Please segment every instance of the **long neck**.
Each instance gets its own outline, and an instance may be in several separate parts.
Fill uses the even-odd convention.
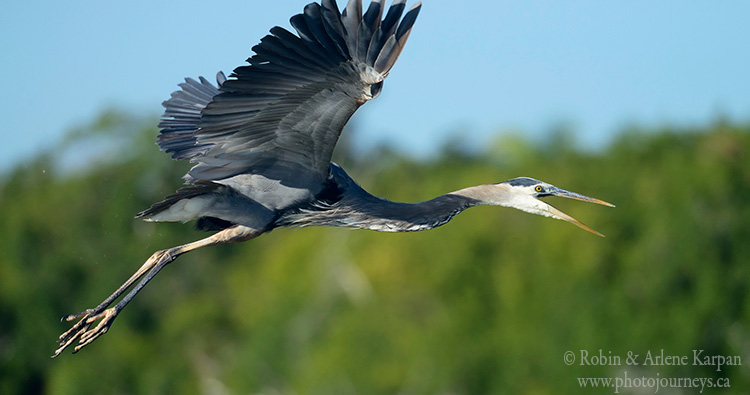
[[[358,228],[389,232],[401,232],[427,230],[442,225],[467,208],[487,202],[487,185],[467,188],[440,196],[430,200],[416,203],[406,203],[394,202],[374,196],[363,190],[342,171],[343,175],[337,175],[336,186],[339,193],[334,201],[318,201],[306,207],[284,214],[278,224],[280,226],[334,226]]]
[[[368,195],[365,199],[361,199],[351,206],[354,216],[347,216],[356,220],[354,222],[346,221],[342,225],[379,231],[396,232],[418,231],[431,229],[442,225],[450,221],[457,214],[470,207],[481,204],[479,201],[458,193],[449,193],[430,200],[416,203],[408,203],[394,202]]]

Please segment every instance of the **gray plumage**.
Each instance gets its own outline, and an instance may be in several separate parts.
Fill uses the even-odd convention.
[[[372,195],[365,191],[336,164],[331,163],[330,168],[331,175],[326,190],[328,194],[308,203],[283,211],[275,223],[278,227],[334,226],[356,228],[390,232],[400,232],[426,230],[445,224],[457,214],[469,207],[483,203],[470,197],[456,194],[446,194],[425,202],[415,203],[392,202]]]
[[[250,64],[236,68],[228,80],[221,84],[218,91],[201,79],[201,84],[189,79],[165,104],[166,108],[159,145],[178,159],[186,158],[198,163],[186,176],[186,181],[226,179],[239,174],[254,174],[281,181],[287,186],[309,189],[314,193],[326,176],[333,149],[346,122],[363,103],[375,97],[370,90],[371,86],[381,84],[403,48],[421,7],[419,2],[401,19],[405,6],[404,1],[395,1],[381,24],[382,5],[373,1],[363,17],[360,1],[351,1],[344,15],[340,13],[335,1],[308,4],[302,13],[289,19],[297,35],[277,26],[253,48],[255,54],[246,61]],[[344,26],[358,26],[358,30],[348,31]],[[192,123],[192,134],[187,130]]]
[[[516,178],[505,182],[469,187],[418,203],[397,203],[373,196],[360,187],[341,167],[329,161],[345,124],[360,106],[379,95],[384,81],[403,49],[421,8],[419,2],[406,11],[405,0],[394,0],[385,14],[380,0],[372,1],[364,13],[361,0],[350,0],[342,13],[334,0],[322,0],[321,4],[311,3],[289,20],[297,34],[276,26],[252,49],[254,54],[227,78],[218,72],[216,85],[201,77],[197,80],[187,78],[163,105],[165,109],[157,142],[160,148],[177,160],[188,160],[196,164],[184,177],[186,186],[136,216],[151,221],[196,221],[197,228],[218,233],[200,240],[154,253],[134,275],[98,306],[63,318],[68,321],[81,318],[72,328],[60,336],[56,356],[72,343],[78,341],[74,353],[105,333],[117,315],[160,270],[182,254],[205,246],[246,241],[279,227],[336,226],[394,232],[426,230],[445,224],[462,211],[475,205],[500,205],[567,221],[594,233],[598,233],[539,199],[548,196],[560,196],[612,206],[605,202],[567,191],[530,178]],[[114,307],[109,307],[132,287]]]

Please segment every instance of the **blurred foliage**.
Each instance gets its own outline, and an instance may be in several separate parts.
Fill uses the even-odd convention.
[[[518,135],[505,135],[476,155],[450,146],[434,160],[418,162],[388,150],[343,159],[350,174],[372,193],[395,200],[418,201],[470,185],[497,182],[523,174],[618,204],[616,209],[557,199],[552,203],[607,235],[601,239],[569,224],[494,206],[469,209],[446,226],[427,232],[393,234],[326,228],[275,231],[245,244],[209,248],[187,254],[165,269],[121,314],[108,334],[77,354],[50,359],[58,335],[69,328],[57,317],[96,305],[132,273],[153,251],[205,237],[189,225],[135,221],[133,215],[177,188],[188,164],[171,161],[152,144],[156,130],[122,114],[108,113],[65,139],[66,146],[109,135],[110,147],[79,160],[78,166],[61,166],[61,152],[49,152],[4,174],[0,182],[0,393],[361,393],[552,393],[581,391],[576,377],[621,376],[730,378],[731,393],[750,391],[750,242],[750,127],[722,121],[696,130],[627,130],[609,147],[598,152],[580,152],[566,132],[537,147]],[[744,365],[716,368],[701,366],[566,366],[565,351],[599,353],[607,355],[658,353],[692,356],[694,348],[710,355],[741,356]]]

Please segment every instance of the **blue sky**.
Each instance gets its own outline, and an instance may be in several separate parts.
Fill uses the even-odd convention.
[[[354,142],[360,147],[386,143],[421,156],[428,155],[461,130],[468,146],[481,146],[501,131],[522,131],[537,139],[553,126],[564,122],[576,130],[579,143],[589,148],[605,145],[624,124],[635,123],[646,126],[706,124],[719,115],[742,121],[750,120],[750,1],[519,1],[485,0],[462,1],[426,0],[407,47],[386,82],[381,96],[360,109],[353,119],[358,131]],[[42,148],[52,147],[69,128],[86,123],[105,108],[118,107],[142,115],[159,115],[162,102],[186,76],[213,76],[217,70],[231,71],[250,55],[250,49],[274,24],[289,28],[288,17],[301,11],[307,0],[182,2],[129,1],[125,2],[84,1],[48,2],[50,1],[8,1],[0,5],[0,113],[3,119],[0,170],[5,170]]]

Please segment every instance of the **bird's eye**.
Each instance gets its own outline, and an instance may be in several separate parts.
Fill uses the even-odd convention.
[[[535,188],[536,193],[537,192],[541,192],[543,191],[543,187],[539,185],[538,184]]]

